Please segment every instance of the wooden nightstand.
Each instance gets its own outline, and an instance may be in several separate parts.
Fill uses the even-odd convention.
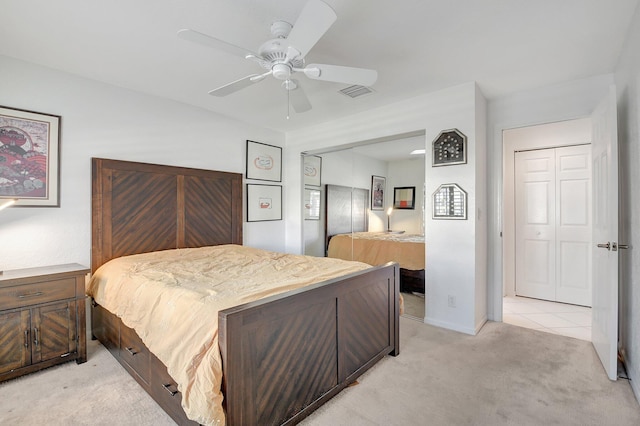
[[[0,276],[0,381],[7,380],[64,362],[74,360],[79,364],[87,361],[86,345],[85,276],[91,270],[79,264],[66,264],[53,266],[4,271]]]

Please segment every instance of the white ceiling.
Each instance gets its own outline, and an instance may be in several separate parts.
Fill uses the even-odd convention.
[[[191,28],[252,50],[270,38],[269,25],[276,20],[295,21],[306,0],[113,0],[100,2],[85,0],[1,0],[3,20],[0,30],[0,54],[9,56],[101,81],[197,106],[264,127],[285,131],[330,120],[462,83],[476,81],[487,98],[491,99],[511,93],[613,71],[638,0],[325,0],[337,13],[338,19],[305,58],[307,63],[323,63],[377,69],[379,76],[372,94],[356,99],[347,98],[337,92],[348,85],[299,78],[313,106],[311,111],[285,118],[287,111],[286,93],[272,77],[223,99],[207,95],[209,90],[262,70],[255,63],[180,39],[175,34],[181,28]]]

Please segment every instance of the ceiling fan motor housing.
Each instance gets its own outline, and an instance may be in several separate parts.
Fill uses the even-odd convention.
[[[274,64],[283,63],[285,62],[289,45],[286,39],[279,38],[269,40],[261,45],[258,51],[259,54],[267,63],[262,66],[267,69],[272,69]],[[304,60],[299,58],[295,58],[289,61],[289,66],[298,68],[304,66]]]

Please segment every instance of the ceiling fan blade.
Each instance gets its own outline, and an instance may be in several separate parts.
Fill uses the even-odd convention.
[[[225,85],[212,90],[208,92],[211,95],[219,97],[223,97],[238,91],[251,85],[263,80],[262,75],[258,74],[253,74]]]
[[[326,32],[336,20],[337,16],[333,9],[321,0],[309,0],[302,10],[287,39],[289,46],[293,47],[298,53],[298,57],[303,58]]]
[[[318,80],[335,82],[349,84],[354,84],[366,86],[371,86],[377,81],[377,71],[368,69],[322,64],[310,64],[304,68],[304,74],[309,78]]]
[[[240,47],[194,30],[188,29],[180,29],[177,34],[179,38],[224,51],[230,54],[240,57],[244,59],[249,55],[258,56],[258,55],[250,50]]]
[[[305,93],[300,85],[297,80],[291,80],[296,84],[297,88],[289,91],[290,101],[292,106],[297,113],[302,113],[310,110],[312,107]]]

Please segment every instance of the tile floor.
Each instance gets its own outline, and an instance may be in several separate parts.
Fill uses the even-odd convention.
[[[576,338],[587,341],[591,341],[591,308],[561,303],[550,302],[541,300],[517,296],[513,297],[509,296],[503,298],[503,321],[509,324]]]

